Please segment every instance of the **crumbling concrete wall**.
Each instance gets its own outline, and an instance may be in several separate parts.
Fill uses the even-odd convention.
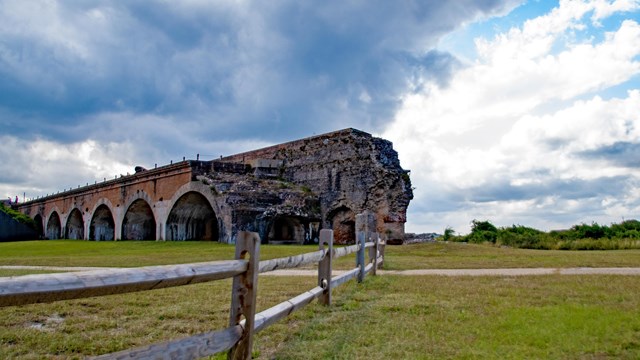
[[[213,171],[207,174],[199,175],[199,180],[209,188],[211,195],[219,206],[219,213],[221,218],[220,229],[231,242],[235,242],[235,238],[239,231],[251,231],[258,232],[263,243],[310,243],[318,235],[321,218],[318,197],[300,186],[280,179],[270,177],[264,178],[256,177],[251,168],[246,167],[244,173],[223,171],[223,167],[213,163]]]

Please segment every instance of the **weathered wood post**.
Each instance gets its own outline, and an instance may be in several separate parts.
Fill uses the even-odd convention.
[[[356,255],[356,266],[360,268],[357,279],[358,282],[362,282],[365,277],[365,253],[366,233],[362,231],[357,233],[357,241],[359,245],[359,249]]]
[[[373,241],[375,245],[373,247],[369,248],[369,263],[373,263],[372,274],[374,277],[376,274],[377,266],[378,250],[379,240],[378,235],[376,232],[372,232],[370,236],[370,240],[374,240]]]
[[[379,239],[379,246],[378,244],[379,252],[379,256],[381,259],[378,264],[379,267],[382,268],[384,263],[384,257],[386,242],[386,240]]]
[[[358,282],[361,282],[364,278],[365,274],[364,271],[365,267],[364,252],[364,245],[371,235],[376,229],[376,217],[374,213],[368,210],[361,213],[356,215],[355,228],[357,237],[356,241],[361,246],[360,250],[357,254],[357,266],[360,267],[361,273],[358,277]],[[371,251],[368,255],[371,256]]]
[[[233,278],[230,323],[231,326],[239,325],[244,316],[245,322],[242,336],[236,345],[228,352],[228,359],[251,359],[252,355],[253,334],[256,306],[257,285],[259,269],[259,253],[260,239],[257,233],[241,231],[237,235],[236,246],[235,259],[243,259],[248,255],[248,270],[244,273]]]
[[[332,291],[331,289],[332,269],[333,247],[333,230],[327,229],[322,229],[320,232],[319,247],[325,251],[325,257],[319,262],[318,271],[318,285],[324,289],[323,294],[319,297],[319,302],[324,305],[331,305],[331,295]]]

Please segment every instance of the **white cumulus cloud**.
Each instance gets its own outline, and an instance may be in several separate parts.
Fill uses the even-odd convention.
[[[471,219],[489,219],[502,226],[518,223],[545,228],[564,226],[577,222],[601,221],[605,223],[639,215],[640,199],[632,190],[640,181],[639,165],[622,158],[640,150],[640,91],[634,90],[619,98],[602,98],[598,92],[629,81],[640,74],[640,25],[633,19],[625,20],[600,40],[591,37],[581,40],[574,34],[598,25],[604,18],[618,12],[638,9],[638,1],[561,1],[558,7],[490,39],[475,39],[479,58],[454,74],[447,87],[426,80],[421,91],[406,94],[393,122],[382,135],[393,141],[400,154],[403,165],[411,170],[416,196],[410,208],[409,219],[414,231],[440,231],[447,225],[466,233]],[[611,187],[615,187],[620,196],[613,196]]]

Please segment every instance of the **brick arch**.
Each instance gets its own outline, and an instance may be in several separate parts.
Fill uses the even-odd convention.
[[[99,206],[104,205],[108,207],[112,214],[115,214],[115,211],[116,207],[114,207],[110,200],[106,198],[101,198],[96,201],[90,212],[91,216],[93,216],[93,215]]]
[[[165,226],[164,233],[166,240],[182,240],[186,239],[191,240],[196,240],[190,238],[195,234],[198,239],[207,240],[220,241],[221,237],[223,233],[220,219],[218,217],[221,212],[221,208],[213,195],[213,191],[206,185],[200,182],[191,182],[180,187],[174,194],[168,204],[166,218],[164,222]],[[193,193],[203,197],[206,201],[212,212],[212,219],[197,219],[182,218],[177,221],[174,210],[184,196]],[[191,232],[187,229],[195,229]],[[206,230],[201,229],[206,227]]]
[[[45,217],[45,221],[48,221],[51,215],[52,215],[55,211],[62,221],[61,215],[62,213],[57,206],[53,205],[49,210],[46,215]]]
[[[157,236],[158,215],[155,207],[155,203],[145,191],[137,189],[136,193],[131,194],[127,199],[121,211],[120,228],[121,239],[126,240],[155,240]]]
[[[63,232],[62,234],[63,225],[64,227],[61,213],[59,209],[54,205],[45,217],[44,222],[44,229],[45,237],[51,239],[57,239],[62,238]],[[51,216],[56,213],[58,224],[57,222],[57,227],[50,227]]]
[[[197,192],[204,196],[209,202],[209,204],[217,215],[221,213],[221,208],[213,194],[213,192],[209,186],[204,184],[199,181],[193,181],[178,188],[172,197],[167,206],[168,212],[172,209],[177,201],[184,195],[189,192]]]
[[[123,211],[124,212],[136,201],[141,199],[147,202],[150,206],[154,212],[154,220],[158,221],[157,215],[153,207],[154,201],[151,196],[147,194],[144,190],[137,190],[136,192],[129,195],[124,202]]]
[[[91,240],[115,240],[116,230],[117,228],[115,224],[116,220],[116,210],[111,202],[106,198],[100,198],[94,205],[91,211],[88,215],[89,220],[88,229],[89,230],[87,238]],[[107,223],[102,222],[102,224],[95,224],[96,211],[103,206],[109,210],[111,217],[111,222]]]
[[[36,225],[36,231],[39,239],[43,239],[45,235],[45,225],[43,222],[43,217],[39,212],[34,215],[32,219],[33,219]]]
[[[65,238],[83,240],[85,239],[87,234],[86,229],[87,224],[86,217],[84,214],[83,209],[77,206],[69,207],[69,212],[65,217],[63,223],[64,234],[63,234]],[[69,220],[70,222],[72,214],[77,210],[80,215],[81,224],[70,224],[75,226],[70,227]]]

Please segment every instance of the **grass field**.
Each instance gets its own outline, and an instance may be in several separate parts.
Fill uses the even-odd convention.
[[[487,268],[579,267],[640,267],[640,250],[575,251],[559,250],[542,250],[520,249],[473,244],[436,242],[402,246],[388,246],[386,252],[385,269],[394,270],[421,269],[447,269],[458,268],[462,269]]]
[[[57,240],[53,241],[40,241],[0,243],[0,265],[80,266],[131,267],[153,265],[186,263],[232,259],[234,254],[234,246],[212,242],[143,242],[139,241],[101,242],[70,240]],[[563,251],[518,249],[472,244],[439,242],[400,246],[386,246],[385,269],[390,270],[453,268],[579,267],[633,267],[640,266],[640,250],[574,251]],[[261,249],[261,259],[268,259],[315,251],[318,246],[264,245]],[[351,269],[355,261],[351,258],[339,258],[334,265],[338,269]]]
[[[350,284],[345,287],[331,309],[320,309],[315,314],[301,313],[298,321],[302,328],[288,336],[282,349],[277,352],[279,358],[287,359],[306,358],[322,359],[338,357],[372,359],[429,358],[558,359],[597,359],[616,358],[637,359],[640,355],[640,300],[637,295],[640,288],[640,279],[609,276],[573,276],[451,278],[431,277],[401,278],[387,276],[369,279],[363,284]]]
[[[361,284],[350,282],[335,290],[333,307],[325,307],[314,303],[258,334],[254,349],[256,357],[262,359],[414,359],[541,359],[638,359],[640,353],[640,277],[603,275],[571,276],[550,275],[522,277],[489,277],[389,276],[369,277]],[[147,292],[16,307],[0,308],[0,358],[51,359],[81,358],[222,328],[227,326],[230,296],[230,280]],[[97,243],[77,241],[50,241],[45,243],[0,243],[0,265],[130,266],[230,259],[234,247],[212,243]],[[392,247],[387,248],[386,267],[392,269],[425,268],[472,268],[602,266],[640,266],[640,251],[579,252],[518,250],[475,245],[437,243]],[[308,277],[259,277],[259,310],[263,310],[315,286],[315,279]],[[263,258],[312,251],[315,247],[278,247],[262,246]],[[344,259],[341,266],[352,267],[354,259],[350,256]]]

